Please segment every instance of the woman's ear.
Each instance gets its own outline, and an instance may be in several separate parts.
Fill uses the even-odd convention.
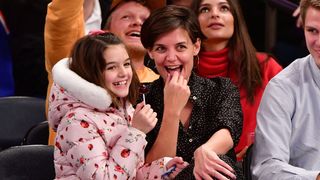
[[[197,38],[197,40],[194,44],[194,54],[192,55],[197,56],[200,50],[201,46],[201,42],[200,38]]]

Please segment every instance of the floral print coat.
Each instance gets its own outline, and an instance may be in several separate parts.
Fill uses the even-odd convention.
[[[105,90],[82,79],[68,68],[67,59],[58,63],[53,70],[53,74],[55,82],[52,87],[49,99],[49,108],[48,117],[50,126],[57,132],[55,143],[54,159],[56,175],[56,179],[158,179],[166,171],[163,159],[159,160],[144,166],[144,150],[147,143],[145,139],[146,135],[142,132],[135,128],[131,127],[131,120],[134,110],[131,104],[127,102],[124,108],[118,108],[112,105],[110,97]],[[105,101],[101,102],[94,103],[95,101]],[[93,94],[89,95],[90,91]],[[98,107],[94,106],[95,103]]]

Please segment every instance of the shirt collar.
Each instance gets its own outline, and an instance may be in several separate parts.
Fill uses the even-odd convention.
[[[319,89],[320,89],[320,70],[318,66],[316,65],[315,60],[310,54],[309,62],[311,71],[311,72],[313,76],[313,78]]]

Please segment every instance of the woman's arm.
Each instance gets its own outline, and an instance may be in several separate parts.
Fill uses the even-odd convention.
[[[190,94],[190,90],[187,84],[187,80],[184,79],[182,75],[178,75],[178,73],[174,73],[172,77],[168,74],[164,89],[164,109],[163,116],[160,129],[156,139],[153,145],[148,153],[146,157],[146,162],[151,162],[157,159],[164,157],[172,157],[176,156],[176,152],[178,133],[181,113],[187,102],[189,98]]]
[[[207,146],[209,150],[213,151],[217,154],[219,155],[223,155],[227,153],[233,146],[234,145],[233,142],[231,135],[228,129],[221,129],[212,135],[212,137],[202,146]]]
[[[238,89],[232,84],[230,80],[222,78],[224,79],[215,79],[216,85],[216,93],[215,97],[210,101],[218,101],[219,105],[214,107],[217,114],[212,122],[220,129],[214,133],[207,142],[199,147],[194,153],[194,163],[195,161],[194,171],[193,171],[196,178],[208,178],[215,177],[219,179],[224,179],[228,177],[235,178],[234,170],[227,163],[220,159],[219,155],[225,155],[235,144],[235,142],[238,142],[241,133],[242,123],[242,112],[240,102],[240,98]]]
[[[208,178],[212,177],[221,178],[225,178],[221,173],[225,174],[232,178],[236,178],[233,169],[225,162],[220,159],[217,155],[222,155],[227,153],[233,146],[233,141],[230,134],[229,130],[225,129],[222,129],[213,134],[213,135],[208,141],[197,149],[194,154],[195,165],[194,168],[194,174],[196,178]]]

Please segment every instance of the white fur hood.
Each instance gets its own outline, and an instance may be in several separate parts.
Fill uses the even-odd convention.
[[[98,86],[85,80],[75,73],[69,69],[69,60],[66,58],[60,61],[54,66],[52,71],[54,83],[51,89],[49,100],[48,117],[50,127],[56,130],[60,122],[61,118],[65,116],[70,110],[74,108],[81,107],[87,109],[95,109],[99,111],[106,111],[110,106],[112,102],[111,97],[105,89]]]
[[[61,60],[53,67],[52,71],[53,77],[54,84],[55,83],[62,87],[69,92],[69,93],[82,102],[94,108],[100,109],[101,110],[105,110],[109,107],[112,102],[111,97],[105,89],[101,87],[89,82],[85,80],[75,73],[69,69],[69,58],[65,58]]]

